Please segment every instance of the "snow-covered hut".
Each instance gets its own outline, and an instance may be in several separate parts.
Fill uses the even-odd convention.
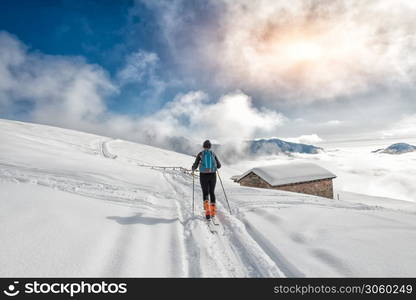
[[[272,165],[268,166],[258,167],[249,170],[242,175],[235,181],[241,184],[239,185],[253,187],[275,189],[314,195],[333,199],[333,184],[332,180],[337,177],[334,174],[322,167],[311,163],[292,163],[290,164]]]

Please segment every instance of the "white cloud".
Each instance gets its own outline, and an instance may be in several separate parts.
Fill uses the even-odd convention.
[[[105,71],[98,66],[85,63],[83,59],[74,57],[50,56],[37,53],[29,53],[24,45],[16,37],[4,32],[0,32],[0,109],[3,113],[12,115],[19,109],[28,109],[27,116],[30,120],[78,128],[88,128],[102,116],[106,109],[103,97],[110,93],[116,92],[117,88],[111,81]]]
[[[329,126],[338,126],[342,124],[343,122],[339,120],[332,120],[325,122],[324,125]]]
[[[416,114],[412,114],[414,115],[409,115],[405,116],[400,120],[396,123],[391,126],[388,129],[381,132],[381,136],[384,138],[401,138],[416,137]]]
[[[285,138],[284,140],[291,142],[307,144],[315,144],[319,143],[323,141],[323,139],[316,134],[311,134],[309,135],[302,135],[298,137],[292,138]]]
[[[258,109],[253,106],[250,97],[241,92],[237,92],[223,96],[216,102],[210,102],[208,96],[200,91],[198,91],[179,96],[156,113],[141,120],[140,125],[152,131],[151,136],[157,135],[161,137],[177,135],[191,137],[197,141],[208,138],[215,139],[221,142],[226,142],[234,140],[240,140],[253,137],[259,131],[273,131],[283,122],[284,118],[281,114],[264,109]]]
[[[210,101],[207,95],[200,91],[192,92],[178,96],[155,113],[144,117],[135,117],[115,114],[109,111],[104,98],[113,93],[117,93],[119,87],[100,66],[87,64],[83,59],[74,57],[51,56],[30,52],[16,37],[4,32],[0,32],[0,112],[4,116],[17,114],[21,108],[25,110],[24,119],[44,123],[76,129],[169,147],[175,137],[188,137],[198,141],[209,138],[224,142],[234,139],[250,138],[258,132],[275,130],[284,118],[276,112],[253,107],[250,97],[241,92],[237,92],[225,95],[216,101]],[[148,64],[153,64],[157,60],[154,55],[138,52],[128,58],[128,67],[124,68],[125,72],[120,73],[124,80],[139,80]]]
[[[144,77],[148,72],[151,76],[154,71],[154,69],[159,60],[159,59],[156,53],[140,50],[136,52],[129,55],[126,59],[125,65],[119,71],[117,75],[118,78],[122,84],[132,83],[136,83],[141,82]]]
[[[267,95],[269,99],[281,99],[308,102],[318,99],[332,99],[343,96],[351,96],[377,89],[381,86],[394,87],[413,84],[415,80],[416,60],[412,54],[416,51],[416,21],[414,17],[416,10],[412,0],[403,1],[387,0],[368,1],[350,0],[291,1],[279,0],[242,0],[234,1],[224,0],[216,1],[198,1],[191,6],[187,1],[144,1],[151,7],[156,10],[164,33],[177,60],[188,71],[190,75],[209,82],[219,87],[250,89]]]

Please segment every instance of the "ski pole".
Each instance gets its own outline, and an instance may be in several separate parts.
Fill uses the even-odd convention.
[[[229,203],[224,187],[222,181],[218,170],[217,169],[217,173],[222,187],[226,201],[231,215],[232,215],[231,209]]]
[[[193,216],[195,216],[194,209],[194,200],[195,202],[194,197],[194,188],[195,182],[194,177],[195,179],[194,174],[194,172],[192,172],[193,183],[192,192],[193,190],[192,195],[192,202],[193,200],[192,204]]]

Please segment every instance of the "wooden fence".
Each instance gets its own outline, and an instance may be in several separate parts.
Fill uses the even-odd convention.
[[[183,173],[188,175],[192,175],[192,170],[179,166],[160,166],[152,165],[138,164],[139,166],[146,167],[157,170],[168,170],[179,171]],[[199,177],[199,171],[195,169],[194,176]]]

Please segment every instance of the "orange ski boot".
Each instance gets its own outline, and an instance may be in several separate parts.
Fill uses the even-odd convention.
[[[210,215],[211,217],[215,217],[216,215],[216,207],[215,203],[211,203],[210,208]]]
[[[211,218],[211,214],[210,205],[208,200],[204,200],[204,207],[206,219],[210,219]]]

